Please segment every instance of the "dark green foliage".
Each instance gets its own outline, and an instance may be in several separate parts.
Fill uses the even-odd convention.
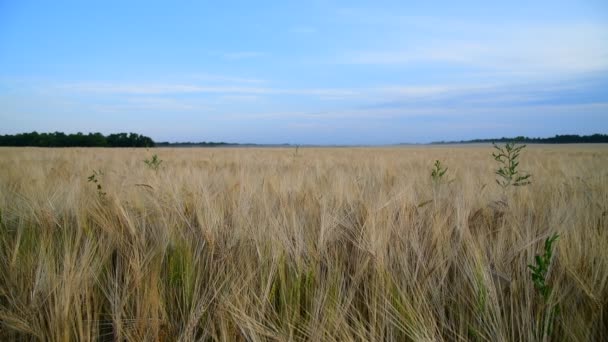
[[[112,147],[154,147],[154,143],[152,139],[135,133],[120,133],[116,134],[112,134],[108,135],[107,140],[109,146]]]
[[[99,181],[99,177],[103,175],[103,173],[100,169],[100,171],[93,171],[93,172],[88,178],[88,182],[90,182],[96,185],[96,187],[99,197],[100,197],[104,198],[107,193],[103,191],[103,190],[102,186]]]
[[[505,145],[504,148],[493,143],[494,148],[498,151],[492,154],[495,160],[502,165],[495,172],[499,177],[496,181],[501,187],[506,188],[510,185],[517,186],[523,186],[532,183],[529,179],[531,175],[525,173],[519,172],[518,168],[519,164],[518,158],[521,152],[527,145],[517,145],[516,143],[510,142]]]
[[[144,160],[144,163],[151,169],[155,171],[156,171],[159,169],[160,165],[163,161],[159,159],[157,155],[156,154],[151,157],[153,158],[148,160]]]
[[[577,135],[555,135],[554,137],[544,138],[533,138],[522,136],[511,138],[503,137],[499,139],[477,139],[462,141],[451,141],[447,142],[443,141],[437,142],[433,142],[433,144],[465,143],[485,143],[496,142],[505,143],[515,141],[521,143],[532,143],[555,144],[587,143],[608,143],[608,134],[594,134],[592,135],[585,135],[581,136]]]
[[[434,167],[431,173],[431,176],[434,182],[436,183],[440,182],[446,172],[447,172],[448,168],[446,167],[444,168],[439,160],[435,160]]]
[[[34,131],[30,133],[25,133],[13,135],[0,135],[0,146],[26,146],[49,147],[154,147],[155,143],[151,138],[134,133],[126,133],[110,134],[107,137],[100,133],[90,133],[86,135],[80,132],[67,135],[61,132],[47,133],[39,133]]]
[[[551,294],[551,287],[547,283],[547,275],[550,263],[552,259],[553,253],[553,245],[555,241],[559,238],[559,234],[554,234],[545,240],[544,249],[544,253],[540,255],[535,255],[535,265],[530,264],[528,267],[531,271],[533,282],[535,287],[543,297],[546,302]]]
[[[535,265],[529,264],[528,267],[530,270],[534,286],[542,297],[544,302],[543,313],[541,316],[542,324],[542,330],[540,334],[541,337],[551,336],[553,334],[554,322],[560,313],[560,309],[558,305],[551,305],[549,301],[552,292],[552,288],[548,283],[548,275],[549,267],[552,261],[553,255],[553,245],[559,237],[559,235],[555,233],[545,240],[543,254],[537,254],[535,257]]]

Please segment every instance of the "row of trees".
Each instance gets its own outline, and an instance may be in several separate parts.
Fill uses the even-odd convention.
[[[511,138],[507,138],[505,137],[497,139],[477,139],[464,141],[450,142],[436,142],[437,144],[454,143],[489,143],[493,142],[502,143],[510,142],[527,143],[563,144],[578,143],[608,143],[608,134],[594,134],[592,135],[555,135],[554,137],[542,138],[533,138],[522,136]]]
[[[46,133],[39,133],[34,131],[30,133],[24,133],[13,135],[0,135],[0,146],[26,146],[49,147],[155,147],[155,142],[149,137],[133,133],[119,133],[106,136],[100,133],[92,133],[84,134],[80,132],[73,134],[66,134],[62,132]]]

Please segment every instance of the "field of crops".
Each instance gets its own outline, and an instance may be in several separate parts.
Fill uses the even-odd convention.
[[[525,148],[519,157],[519,169],[530,174],[531,185],[501,187],[496,181],[499,164],[492,156],[492,145],[376,148],[345,148],[85,149],[0,148],[0,340],[66,341],[78,340],[137,341],[209,340],[228,341],[455,341],[531,341],[542,340],[597,341],[608,339],[608,145],[536,145]],[[434,179],[431,174],[436,159],[448,170]]]

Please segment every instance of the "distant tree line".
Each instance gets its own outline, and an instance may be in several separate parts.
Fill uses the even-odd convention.
[[[122,133],[110,134],[106,136],[100,133],[92,133],[84,134],[80,132],[73,134],[66,134],[61,132],[47,133],[39,133],[35,131],[30,133],[24,133],[12,135],[0,135],[0,146],[25,146],[48,147],[154,147],[155,143],[151,138],[134,133]]]
[[[492,139],[477,139],[462,141],[453,141],[447,142],[443,141],[439,142],[433,142],[433,144],[465,143],[489,143],[493,142],[502,143],[508,142],[531,143],[554,144],[588,143],[608,143],[608,134],[594,134],[592,135],[555,135],[554,137],[542,138],[532,138],[523,136],[519,136],[512,138],[505,137]]]

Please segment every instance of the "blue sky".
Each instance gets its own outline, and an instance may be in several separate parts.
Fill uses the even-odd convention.
[[[502,4],[486,1],[411,2],[407,1],[241,1],[16,1],[0,0],[0,135],[25,131],[104,132],[135,131],[161,141],[214,141],[316,144],[382,144],[506,136],[608,133],[608,3],[604,1],[506,1]]]

